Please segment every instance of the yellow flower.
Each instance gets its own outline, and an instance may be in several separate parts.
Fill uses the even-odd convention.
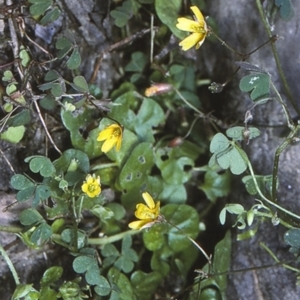
[[[119,151],[121,146],[122,139],[123,129],[120,125],[116,124],[111,124],[99,133],[98,138],[97,136],[97,141],[105,141],[102,146],[100,150],[105,153],[109,152],[116,144],[116,151]]]
[[[93,198],[99,196],[99,195],[101,192],[100,176],[98,176],[96,177],[94,173],[92,177],[92,175],[88,174],[86,177],[86,179],[83,183],[81,187],[82,190],[88,197]]]
[[[195,6],[190,7],[190,8],[193,12],[195,16],[195,20],[191,20],[186,18],[178,18],[177,21],[176,27],[181,30],[190,32],[193,33],[179,43],[179,46],[182,46],[182,50],[186,51],[193,47],[194,45],[197,50],[201,46],[205,39],[208,33],[208,30],[207,25],[203,16],[200,10]]]
[[[128,226],[132,229],[141,229],[145,228],[150,227],[156,222],[159,221],[160,213],[160,201],[159,201],[155,204],[154,200],[153,199],[149,193],[145,192],[142,196],[147,205],[141,203],[137,204],[136,208],[135,215],[140,220],[131,222]]]

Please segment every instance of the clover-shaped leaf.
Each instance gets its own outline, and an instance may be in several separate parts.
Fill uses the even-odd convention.
[[[275,0],[275,4],[278,8],[279,6],[279,10],[281,18],[286,21],[290,20],[294,15],[295,14],[293,6],[290,0]]]
[[[270,192],[272,188],[272,182],[273,176],[271,175],[267,175],[263,176],[259,175],[256,175],[255,177],[257,184],[259,188],[263,193],[268,192]],[[242,180],[245,185],[247,192],[251,195],[256,195],[258,192],[256,187],[254,181],[253,177],[250,175],[248,175],[244,177],[243,176]]]
[[[300,229],[298,228],[291,228],[285,233],[284,238],[285,242],[289,245],[291,246],[290,251],[290,252],[295,254],[295,255],[299,256],[300,252]]]
[[[13,74],[10,70],[5,70],[7,71],[4,71],[2,79],[4,81],[12,81],[14,79]]]
[[[199,185],[199,188],[204,191],[206,195],[209,200],[214,201],[219,197],[223,197],[228,195],[231,189],[231,182],[230,173],[227,171],[220,174],[219,173],[215,168],[210,168],[205,174],[203,183]]]
[[[45,243],[52,235],[53,234],[51,226],[44,222],[43,222],[35,229],[30,238],[30,241],[35,244],[39,246]]]
[[[89,92],[89,88],[86,80],[83,76],[76,76],[73,80],[74,84],[71,84],[74,89],[80,92],[84,93]]]
[[[118,269],[122,271],[122,270],[126,273],[131,272],[134,266],[134,262],[138,262],[138,257],[136,252],[131,248],[132,240],[131,236],[127,235],[127,237],[126,235],[122,241],[122,243],[121,256],[116,260],[114,264]]]
[[[61,13],[61,12],[58,7],[54,7],[53,9],[49,10],[41,20],[40,23],[44,26],[58,19]]]
[[[247,140],[255,138],[259,136],[260,134],[260,130],[254,127],[245,128],[245,127],[240,126],[236,126],[228,129],[227,128],[226,135],[234,140],[238,141],[247,139]]]
[[[267,74],[259,74],[255,73],[255,74],[248,75],[242,78],[239,86],[241,91],[246,92],[251,92],[250,95],[251,99],[254,101],[260,100],[264,98],[268,98],[270,93],[270,76]]]
[[[20,221],[22,225],[27,226],[33,225],[41,222],[43,219],[42,215],[35,209],[34,209],[28,208],[30,209],[23,210],[20,215]]]
[[[29,0],[30,3],[34,3],[30,6],[30,13],[33,15],[40,15],[44,14],[47,9],[53,4],[53,1],[51,0]]]
[[[159,149],[156,154],[156,163],[159,169],[161,170],[162,176],[166,183],[173,185],[177,185],[182,184],[188,181],[191,176],[191,169],[194,165],[194,160],[188,157],[182,156],[178,156],[177,149],[165,150]]]
[[[32,172],[36,173],[40,173],[43,177],[48,177],[52,176],[55,172],[56,170],[49,158],[42,156],[32,156],[25,159],[25,162],[29,162],[30,160],[29,166]]]
[[[127,0],[122,3],[122,6],[117,7],[116,9],[111,11],[110,14],[114,19],[115,25],[119,27],[122,27],[126,25],[129,19],[131,19],[131,18],[133,14],[132,9],[133,11],[132,2],[128,0]]]
[[[25,131],[25,128],[22,124],[21,126],[13,127],[8,127],[8,129],[4,132],[0,134],[0,140],[4,140],[9,142],[12,143],[16,144],[19,142],[20,142],[24,135]]]
[[[210,145],[210,150],[213,154],[209,162],[209,166],[212,167],[217,163],[221,168],[226,169],[230,168],[231,172],[236,175],[243,173],[247,168],[247,164],[244,157],[247,157],[246,153],[241,149],[233,142],[229,141],[226,136],[221,133],[217,133],[213,138]]]
[[[131,278],[131,282],[135,292],[137,295],[139,300],[140,299],[145,299],[143,300],[151,299],[151,295],[156,291],[162,279],[162,273],[158,272],[145,273],[141,271],[137,271],[132,274]]]

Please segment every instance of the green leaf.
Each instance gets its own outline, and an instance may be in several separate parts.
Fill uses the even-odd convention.
[[[143,141],[154,142],[154,140],[152,128],[157,126],[165,120],[165,116],[164,112],[160,106],[153,100],[145,97],[135,119],[136,121],[134,125],[135,132],[136,132],[140,140]]]
[[[73,161],[77,161],[77,170],[81,171],[83,173],[89,173],[90,169],[90,165],[88,156],[83,152],[79,150],[71,149],[69,149],[64,152],[60,158],[53,162],[54,165],[57,170],[58,174],[60,172],[66,172]]]
[[[53,70],[49,70],[46,74],[44,79],[45,79],[46,82],[49,82],[54,81],[62,77],[60,75],[57,71]],[[68,40],[67,41],[70,43]]]
[[[16,92],[17,92],[17,86],[15,84],[11,83],[6,87],[6,92],[8,96],[10,96]]]
[[[49,285],[57,281],[61,278],[63,272],[63,268],[59,266],[54,266],[52,267],[51,267],[45,271],[42,278],[40,282],[42,286],[43,285]]]
[[[72,53],[70,57],[67,62],[67,67],[71,70],[77,69],[80,66],[81,62],[81,57],[78,49],[76,48],[75,48]]]
[[[293,17],[295,13],[294,10],[293,6],[290,0],[275,0],[275,5],[280,8],[279,9],[280,15],[283,20],[288,21]]]
[[[122,6],[117,7],[116,9],[111,11],[110,14],[114,19],[114,22],[116,26],[121,27],[125,26],[131,18],[133,14],[132,9],[133,11],[132,2],[129,0],[127,0],[122,3]]]
[[[230,143],[226,136],[221,133],[217,133],[213,138],[210,144],[210,152],[213,153],[218,153],[223,151],[229,147]]]
[[[110,281],[111,285],[117,287],[115,288],[114,288],[111,294],[111,299],[137,300],[135,296],[134,297],[134,292],[131,284],[127,277],[123,274],[117,269],[113,267],[109,271],[107,277],[108,275],[108,280]]]
[[[51,195],[51,190],[49,186],[45,185],[38,185],[35,190],[34,196],[32,202],[32,206],[35,207],[42,201],[44,201],[48,199]]]
[[[109,283],[105,277],[101,276],[99,276],[99,280],[98,280],[97,284],[94,289],[97,294],[101,296],[105,296],[109,294],[110,293],[112,289]]]
[[[264,98],[268,98],[270,94],[270,76],[267,74],[252,74],[246,76],[241,79],[239,86],[241,91],[246,92],[251,92],[250,96],[253,101],[255,101],[260,100]]]
[[[226,169],[230,168],[231,172],[236,175],[243,173],[247,168],[247,164],[244,157],[247,157],[246,153],[241,149],[233,142],[231,142],[221,133],[217,133],[213,138],[210,145],[210,152],[214,153],[209,162],[209,167],[213,166],[217,163],[221,168]]]
[[[80,92],[85,93],[89,92],[89,88],[86,80],[83,76],[76,76],[73,80],[74,84],[72,84],[72,87],[76,90]]]
[[[10,117],[7,122],[7,125],[14,127],[16,127],[27,124],[28,123],[31,121],[31,117],[30,110],[28,109],[23,109],[23,110],[13,116]]]
[[[20,142],[24,135],[25,131],[25,127],[22,125],[20,126],[14,127],[10,127],[4,132],[0,134],[0,139],[8,142],[16,144],[19,142]]]
[[[171,185],[170,185],[165,182],[163,182],[163,189],[162,191],[157,198],[164,201],[165,202],[170,203],[174,203],[178,204],[185,203],[187,199],[187,194],[185,186],[183,184]]]
[[[48,95],[46,96],[39,101],[41,102],[39,102],[42,107],[47,110],[52,110],[57,107],[57,103],[55,99],[56,98],[51,95]]]
[[[87,256],[77,256],[73,262],[73,268],[75,272],[80,274],[81,273],[85,273],[91,266],[96,265],[97,265],[97,262],[95,258]]]
[[[4,81],[9,81],[13,80],[14,76],[13,78],[13,73],[9,70],[5,70],[7,71],[4,71],[2,79]]]
[[[141,271],[137,271],[132,274],[131,279],[131,283],[138,298],[139,299],[147,300],[151,299],[151,297],[157,289],[160,284],[162,279],[162,275],[158,272],[145,273]]]
[[[16,174],[14,175],[13,175],[10,181],[11,186],[15,189],[18,190],[24,190],[30,187],[35,187],[34,183],[29,179],[25,176],[20,174]]]
[[[217,198],[226,196],[230,193],[231,189],[231,180],[230,173],[225,171],[226,172],[221,173],[214,169],[209,169],[205,174],[204,181],[203,183],[199,185],[199,188],[204,191],[208,199],[214,202]]]
[[[226,214],[227,212],[231,214],[235,214],[239,216],[243,214],[245,211],[243,206],[242,205],[233,203],[234,204],[226,204],[226,205],[222,210],[220,213],[219,218],[221,224],[224,225],[226,221]],[[241,222],[242,222],[242,220],[238,220]]]
[[[58,19],[61,13],[61,12],[58,7],[54,7],[53,9],[49,10],[41,20],[40,23],[44,26]]]
[[[30,8],[30,14],[35,16],[36,15],[40,15],[44,14],[47,9],[50,8],[53,3],[52,0],[46,0],[32,1],[32,0],[28,2],[34,3],[36,4],[31,5]]]
[[[37,245],[41,245],[45,243],[52,235],[53,234],[51,226],[45,223],[42,223],[35,229],[30,238],[30,241],[35,244]]]
[[[300,229],[298,228],[292,228],[287,231],[284,236],[284,239],[287,244],[291,246],[290,252],[294,253],[295,255],[299,256],[300,250]]]
[[[164,1],[166,0],[155,0],[155,6],[156,12],[161,22],[168,26],[168,27],[176,37],[182,39],[186,36],[184,32],[176,28],[176,21],[179,16],[180,8],[181,10],[182,1],[180,0]]]
[[[169,222],[175,225],[182,230],[185,234],[191,238],[195,238],[199,232],[199,217],[197,211],[193,207],[183,204],[179,205],[175,204],[168,204],[162,207],[161,212]],[[176,252],[182,251],[190,245],[190,241],[177,229],[173,227],[169,229],[168,234],[168,244],[173,251]]]
[[[62,83],[52,83],[51,86],[51,94],[55,97],[61,97],[63,93],[64,91],[65,93],[64,81],[60,82]]]
[[[24,202],[28,200],[32,197],[33,197],[33,196],[35,192],[36,186],[32,186],[27,188],[23,190],[22,190],[17,193],[16,198],[18,202]]]
[[[165,225],[163,224],[158,224],[156,225],[155,225],[148,230],[143,232],[143,240],[146,248],[151,251],[155,251],[162,248],[165,242],[165,239],[164,234],[168,233],[167,232],[167,229]]]
[[[176,150],[173,149],[169,150],[159,149],[156,153],[156,164],[161,171],[163,179],[165,180],[165,182],[171,185],[177,185],[182,184],[186,182],[190,179],[191,175],[190,171],[194,165],[194,161],[187,157],[177,157]]]
[[[234,140],[238,141],[239,140],[243,140],[247,139],[247,140],[255,138],[259,136],[260,134],[260,130],[254,127],[250,127],[246,129],[245,127],[240,126],[236,126],[228,129],[227,128],[226,135]]]
[[[61,233],[61,237],[64,242],[69,244],[73,244],[75,243],[75,239],[74,230],[69,228],[66,229],[62,231],[64,232]],[[77,246],[79,250],[85,246],[85,242],[86,238],[85,232],[79,231],[77,233]]]
[[[30,56],[26,50],[24,49],[22,50],[21,50],[19,54],[21,61],[22,66],[27,67],[30,61]]]
[[[272,179],[273,179],[272,175],[266,175],[264,176],[260,175],[256,175],[255,177],[259,188],[263,193],[270,193],[270,192],[272,189]],[[248,175],[244,177],[243,176],[242,180],[245,185],[247,192],[251,195],[256,195],[258,192],[255,185],[254,181],[251,175]]]
[[[131,54],[131,61],[125,66],[124,70],[127,72],[133,72],[142,73],[148,61],[146,55],[142,52],[138,51]]]
[[[39,173],[44,177],[49,177],[53,175],[56,171],[56,170],[49,158],[41,156],[32,156],[25,159],[25,162],[29,162],[30,160],[29,166],[31,171],[35,173]]]
[[[33,225],[38,223],[43,220],[43,218],[39,212],[37,210],[29,208],[21,212],[20,217],[20,221],[22,225],[27,226]]]
[[[154,155],[152,147],[152,144],[148,143],[139,143],[133,150],[130,156],[127,160],[125,164],[120,173],[118,180],[121,188],[129,190],[135,187],[141,188],[147,181],[149,171],[152,167],[154,163]]]
[[[18,284],[13,294],[11,299],[14,300],[20,299],[24,297],[29,294],[29,293],[32,289],[33,284]]]

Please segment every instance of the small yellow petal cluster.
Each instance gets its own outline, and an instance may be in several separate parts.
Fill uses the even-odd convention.
[[[88,197],[93,198],[98,197],[101,192],[100,176],[97,176],[96,178],[95,174],[91,175],[89,173],[86,177],[86,179],[83,183],[81,187],[82,190]]]
[[[116,151],[119,151],[121,146],[123,132],[123,128],[118,124],[112,124],[108,126],[105,129],[100,132],[97,138],[97,141],[104,141],[103,145],[102,143],[101,151],[105,153],[109,152],[115,145],[116,147]]]
[[[141,203],[137,204],[136,208],[135,215],[139,220],[131,222],[128,226],[132,229],[141,229],[151,227],[154,223],[158,221],[160,216],[160,202],[159,200],[156,204],[150,194],[146,192],[145,191],[142,195],[142,196],[147,205]]]
[[[191,20],[186,18],[178,18],[177,21],[176,27],[181,30],[189,32],[191,32],[191,35],[190,35],[179,43],[179,47],[180,45],[184,51],[188,50],[194,46],[197,50],[202,45],[208,33],[208,28],[204,18],[200,10],[195,6],[190,7],[190,8],[193,12],[195,16],[195,20]]]

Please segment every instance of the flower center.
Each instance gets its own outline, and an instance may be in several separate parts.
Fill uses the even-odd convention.
[[[97,185],[95,184],[90,184],[88,187],[89,192],[93,193],[97,188]]]
[[[116,138],[120,137],[121,133],[121,130],[118,128],[117,128],[113,130],[112,134],[112,138]]]

